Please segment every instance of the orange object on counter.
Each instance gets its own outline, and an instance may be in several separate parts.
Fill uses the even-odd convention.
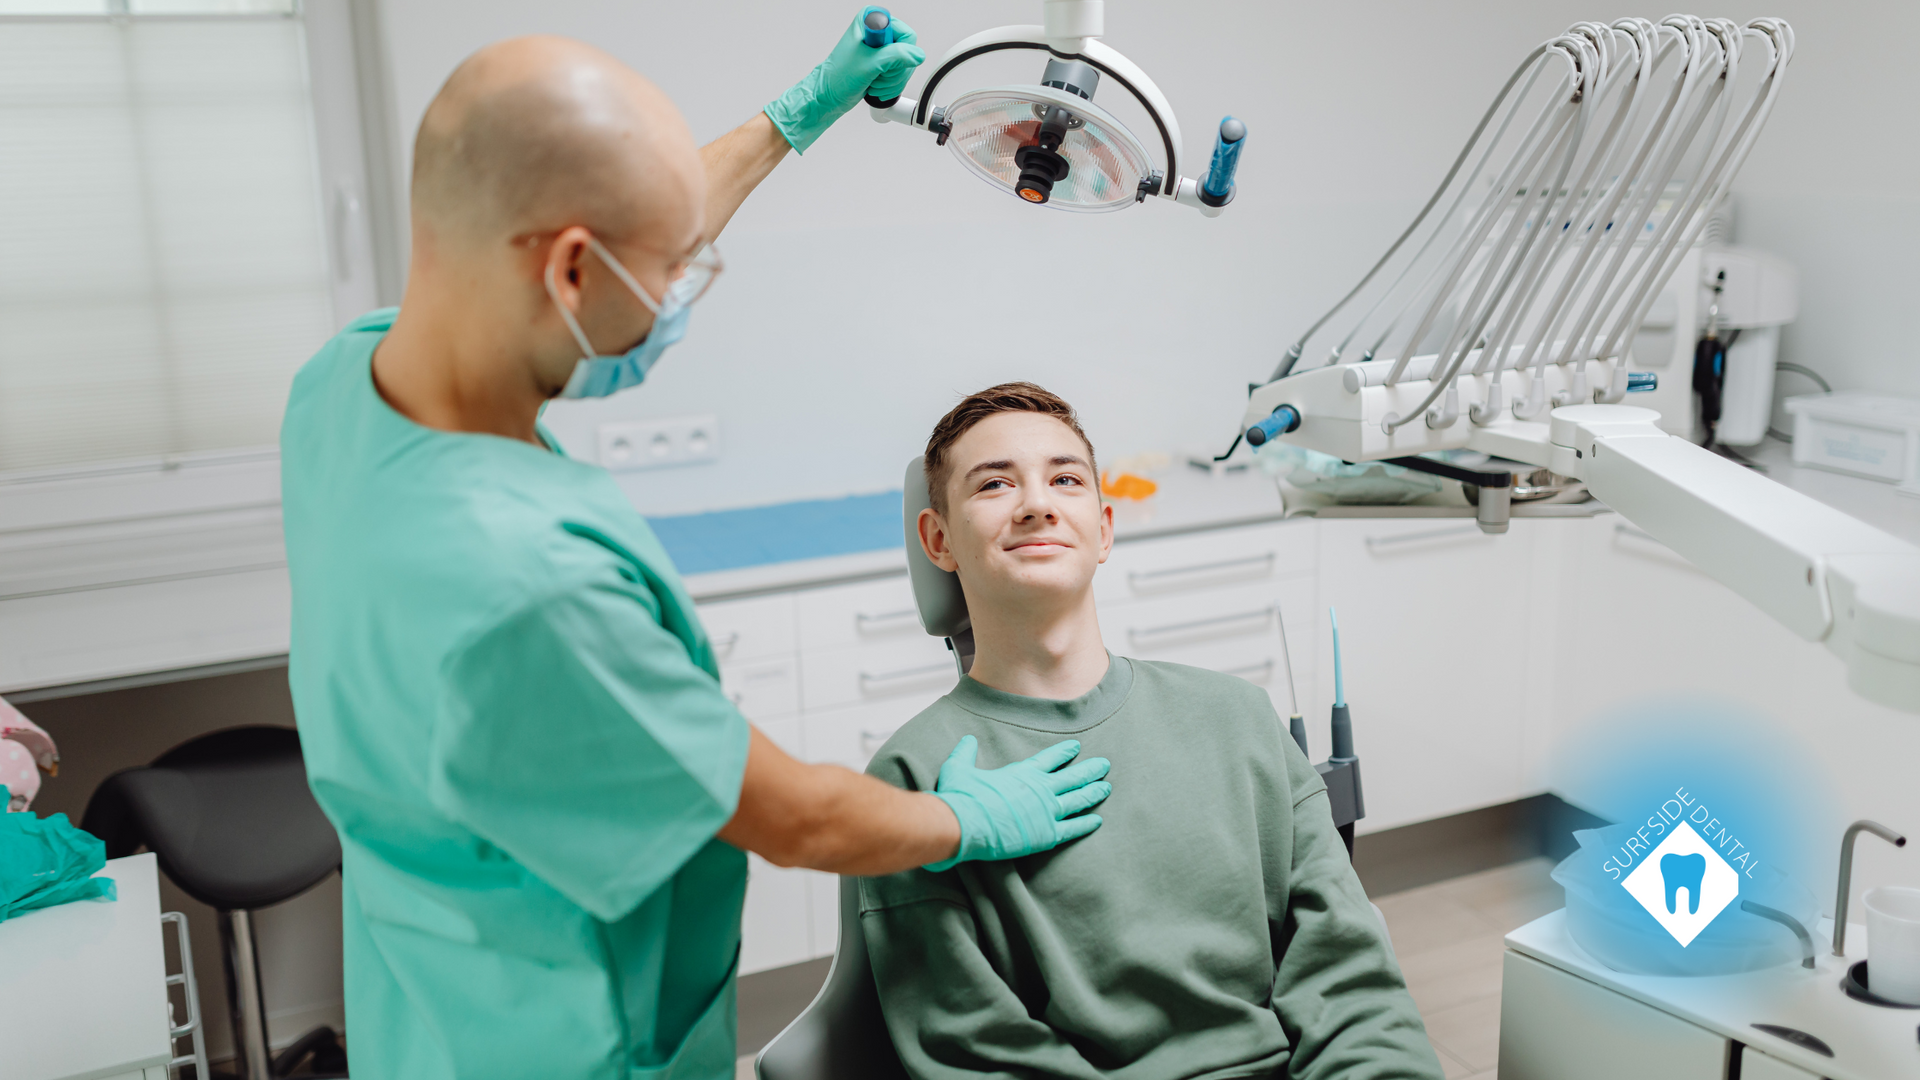
[[[1116,476],[1106,473],[1101,475],[1101,491],[1110,498],[1121,498],[1135,500],[1144,500],[1157,492],[1157,484],[1153,481],[1137,475],[1123,472]]]

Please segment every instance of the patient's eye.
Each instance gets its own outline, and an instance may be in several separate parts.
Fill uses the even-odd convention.
[[[1077,476],[1070,474],[1064,474],[1054,479],[1053,483],[1057,485],[1076,486],[1085,486],[1083,480]]]
[[[980,491],[986,491],[995,490],[999,488],[1010,486],[1005,480],[996,478],[987,481],[981,485]]]

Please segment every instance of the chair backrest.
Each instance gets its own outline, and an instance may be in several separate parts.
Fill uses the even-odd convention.
[[[839,940],[825,985],[809,1006],[762,1050],[755,1060],[756,1076],[761,1080],[908,1080],[886,1029],[859,919],[858,878],[840,878]]]
[[[970,669],[974,652],[974,641],[966,600],[957,575],[936,565],[924,555],[918,535],[919,514],[931,504],[924,471],[924,457],[917,457],[908,463],[903,483],[903,526],[910,580],[923,629],[930,635],[947,639],[949,646],[955,653],[960,673],[965,674]]]

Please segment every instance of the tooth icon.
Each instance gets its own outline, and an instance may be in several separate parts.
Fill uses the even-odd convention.
[[[1689,854],[1668,854],[1660,859],[1660,870],[1664,885],[1666,910],[1670,913],[1676,913],[1677,889],[1684,887],[1688,894],[1688,910],[1690,914],[1698,914],[1701,898],[1701,889],[1707,865],[1705,856],[1699,853]]]

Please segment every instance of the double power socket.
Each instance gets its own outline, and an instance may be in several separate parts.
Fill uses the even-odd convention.
[[[603,467],[615,471],[631,471],[716,461],[719,456],[719,428],[717,415],[699,415],[600,424],[597,432],[598,460]]]

